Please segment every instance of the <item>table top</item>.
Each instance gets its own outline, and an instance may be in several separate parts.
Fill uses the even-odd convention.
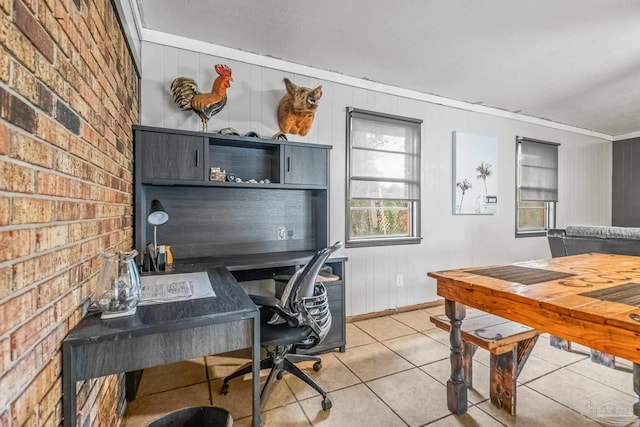
[[[640,257],[606,254],[582,254],[573,256],[523,262],[506,265],[455,269],[429,273],[429,276],[438,279],[438,294],[444,298],[477,308],[595,348],[625,357],[635,361],[640,360],[640,350],[636,345],[640,331]],[[607,341],[613,340],[632,340],[621,349]]]
[[[119,339],[125,339],[141,335],[185,329],[243,318],[258,316],[258,308],[244,292],[232,275],[226,268],[200,264],[196,266],[183,266],[175,268],[173,273],[184,273],[200,271],[206,271],[216,296],[212,297],[137,307],[136,315],[106,320],[100,320],[100,313],[92,314],[84,317],[76,327],[72,329],[63,342],[68,345],[73,345]]]

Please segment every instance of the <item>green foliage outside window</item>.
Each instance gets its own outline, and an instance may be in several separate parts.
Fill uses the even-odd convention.
[[[361,238],[383,236],[409,236],[409,202],[405,201],[379,200],[353,200],[351,206],[350,230],[352,237]]]

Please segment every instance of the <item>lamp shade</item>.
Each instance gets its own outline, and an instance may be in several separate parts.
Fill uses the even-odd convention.
[[[157,226],[165,224],[168,221],[169,217],[162,204],[158,199],[153,199],[151,203],[147,219],[149,224]]]

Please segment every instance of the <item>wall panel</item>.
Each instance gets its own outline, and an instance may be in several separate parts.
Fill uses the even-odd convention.
[[[203,78],[203,86],[210,86],[214,75],[202,73],[201,64],[228,63],[234,68],[234,81],[228,93],[229,107],[210,121],[209,130],[216,130],[230,125],[242,132],[253,130],[268,138],[277,132],[277,106],[284,93],[282,79],[286,76],[297,84],[312,87],[323,85],[323,95],[312,129],[306,137],[289,135],[290,140],[315,142],[334,146],[331,154],[330,241],[345,239],[346,110],[347,106],[422,119],[422,244],[403,247],[356,248],[342,250],[349,258],[346,275],[348,285],[346,292],[347,315],[356,315],[437,300],[434,281],[425,277],[428,271],[455,267],[520,261],[551,256],[545,237],[515,239],[515,137],[524,136],[561,143],[559,184],[561,199],[558,205],[558,226],[577,224],[607,225],[611,223],[611,143],[606,140],[510,119],[433,104],[423,101],[351,86],[251,64],[244,64],[201,53],[179,51],[179,71]],[[452,182],[451,150],[453,130],[494,137],[498,140],[498,213],[489,216],[455,215],[451,214]],[[199,120],[191,112],[177,112],[169,96],[165,97],[165,109],[157,109],[155,98],[142,96],[142,124],[194,130],[199,130]],[[175,48],[144,42],[143,47],[143,95],[148,86],[157,87],[157,73],[145,65],[158,63],[149,56],[172,55]],[[396,274],[404,275],[404,287],[396,287]],[[168,85],[174,76],[163,73],[164,85]]]

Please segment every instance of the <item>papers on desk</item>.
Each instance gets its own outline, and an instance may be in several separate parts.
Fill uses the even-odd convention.
[[[213,290],[207,272],[197,272],[195,273],[170,274],[147,276],[141,277],[141,299],[138,305],[142,306],[147,305],[164,303],[217,296]]]

